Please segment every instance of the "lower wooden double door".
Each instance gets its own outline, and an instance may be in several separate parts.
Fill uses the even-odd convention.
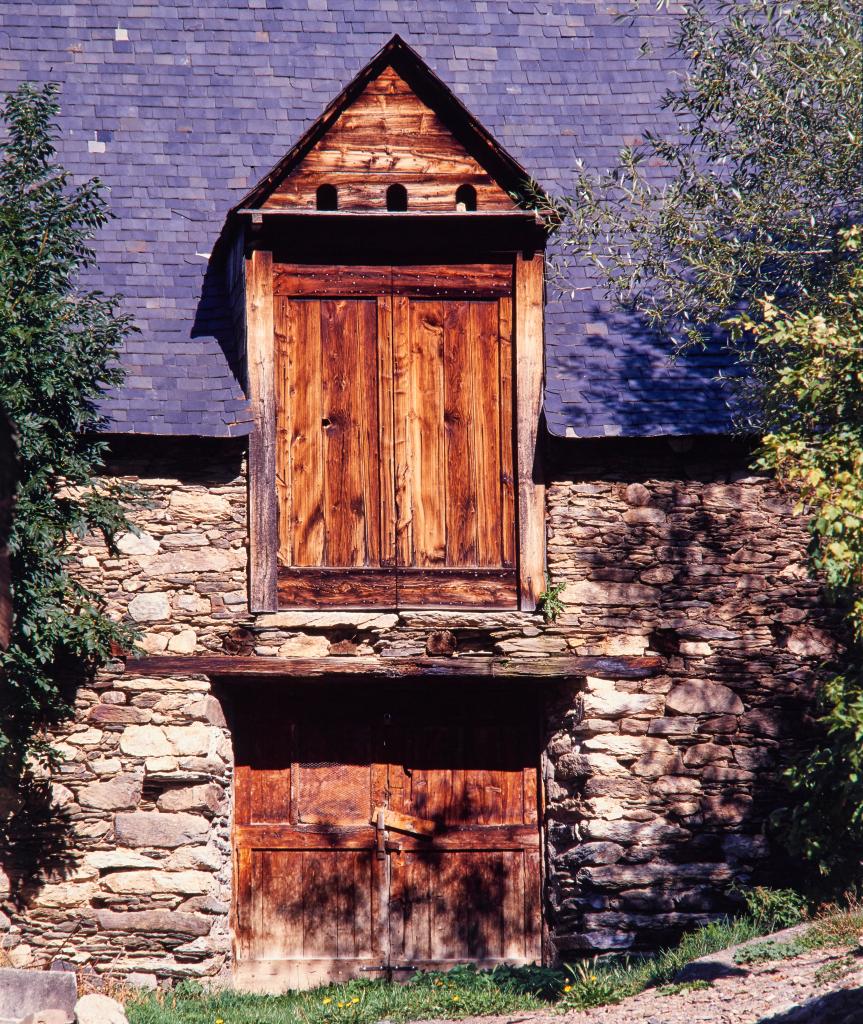
[[[538,716],[521,689],[466,682],[458,686],[359,684],[344,686],[263,687],[245,690],[237,708],[235,726],[235,974],[237,985],[267,990],[309,986],[362,974],[396,976],[414,969],[444,969],[465,961],[485,966],[536,961],[541,958],[540,847],[538,816]]]

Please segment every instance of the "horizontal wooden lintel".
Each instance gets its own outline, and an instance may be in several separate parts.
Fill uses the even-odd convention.
[[[250,216],[254,219],[265,217],[312,217],[324,219],[396,218],[411,219],[421,218],[428,219],[442,218],[447,219],[455,218],[464,220],[487,219],[520,220],[540,225],[545,225],[545,221],[537,211],[519,209],[507,210],[458,211],[454,210],[434,210],[392,211],[383,209],[326,211],[314,209],[284,208],[243,208],[236,211],[238,215]]]
[[[140,658],[129,658],[126,662],[126,672],[151,676],[202,675],[225,677],[282,677],[294,679],[306,679],[326,677],[377,677],[395,679],[449,678],[472,679],[540,679],[550,681],[591,676],[610,679],[631,680],[647,678],[660,672],[664,663],[662,658],[654,656],[571,656],[526,657],[474,656],[447,658],[393,658],[359,657],[285,658],[280,657],[199,655],[181,656],[154,655]]]

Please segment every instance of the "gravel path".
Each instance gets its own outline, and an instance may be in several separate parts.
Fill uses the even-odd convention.
[[[863,956],[855,956],[849,965],[847,950],[814,950],[790,959],[751,965],[737,965],[732,962],[719,963],[705,973],[713,979],[709,989],[691,990],[673,996],[660,996],[656,990],[648,990],[617,1005],[567,1014],[526,1013],[500,1017],[470,1018],[468,1024],[863,1024]],[[824,970],[832,963],[848,972],[831,981],[824,981]]]

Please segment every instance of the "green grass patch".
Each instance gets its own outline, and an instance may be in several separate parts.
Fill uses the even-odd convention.
[[[706,990],[712,988],[712,983],[706,980],[700,979],[687,982],[674,983],[660,987],[657,991],[657,994],[664,997],[687,993],[689,992]]]
[[[459,1019],[468,1016],[513,1013],[555,1007],[563,1012],[615,1003],[650,987],[679,991],[704,987],[698,983],[673,983],[674,976],[689,962],[801,920],[802,908],[797,896],[756,889],[748,899],[748,913],[742,917],[714,922],[684,937],[676,947],[648,956],[611,955],[584,960],[560,970],[537,967],[505,968],[482,972],[468,966],[443,973],[420,973],[404,983],[394,984],[375,979],[365,979],[277,996],[246,995],[228,991],[209,992],[196,985],[184,984],[169,992],[134,995],[126,1004],[130,1024],[374,1024],[379,1021],[405,1022],[433,1018]],[[828,943],[826,937],[848,932],[846,925],[828,924],[826,919],[814,927],[820,928],[818,942]]]
[[[750,946],[736,952],[733,957],[735,963],[741,965],[749,965],[792,958],[798,956],[811,948],[802,938],[783,943],[771,940]]]
[[[402,985],[379,980],[363,979],[303,992],[293,992],[278,996],[249,995],[230,991],[208,992],[193,984],[182,984],[170,992],[133,996],[126,1006],[130,1024],[268,1024],[370,1024],[383,1020],[399,1022],[428,1018],[452,1018],[545,1009],[563,994],[565,972],[536,967],[498,968],[493,971],[479,971],[467,965],[445,973],[421,973]]]

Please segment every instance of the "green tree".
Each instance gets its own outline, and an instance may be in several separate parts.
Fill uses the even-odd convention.
[[[92,432],[99,426],[98,400],[106,388],[117,386],[123,378],[116,359],[129,320],[118,312],[118,299],[79,287],[79,276],[96,260],[89,241],[109,217],[98,179],[75,186],[55,158],[57,87],[24,84],[5,98],[2,113],[6,129],[0,164],[0,403],[16,427],[19,446],[19,482],[10,538],[14,616],[10,645],[0,658],[0,770],[19,777],[29,758],[51,756],[43,733],[69,716],[76,685],[109,656],[112,642],[129,645],[128,631],[106,615],[103,598],[82,586],[71,573],[68,553],[71,540],[97,529],[110,540],[126,523],[119,493],[95,479],[105,463],[106,443]]]
[[[622,151],[618,166],[600,173],[579,167],[573,194],[547,208],[559,225],[561,255],[555,268],[565,283],[569,267],[587,260],[610,297],[666,336],[677,352],[722,339],[746,370],[741,387],[743,425],[761,434],[760,464],[797,489],[810,526],[812,567],[848,608],[852,641],[846,671],[823,688],[820,730],[815,746],[788,775],[795,802],[784,822],[785,833],[822,873],[840,883],[859,877],[863,839],[863,671],[860,660],[863,619],[863,280],[859,266],[863,212],[863,120],[861,0],[707,0],[694,0],[675,21],[671,50],[681,78],[661,104],[675,133],[648,135],[642,146]]]

